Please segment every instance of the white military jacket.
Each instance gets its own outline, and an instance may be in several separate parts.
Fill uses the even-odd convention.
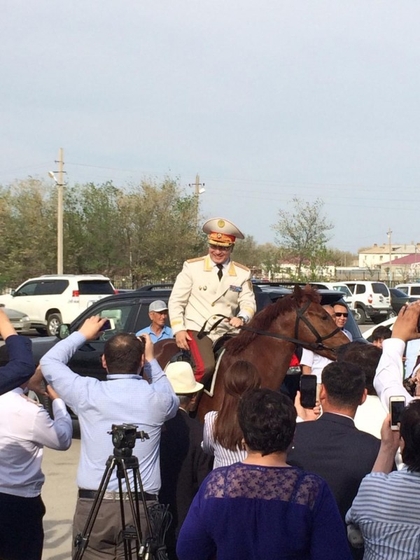
[[[220,282],[217,275],[218,270],[215,266],[209,255],[184,262],[183,268],[177,277],[168,303],[170,323],[174,334],[183,330],[190,330],[199,331],[208,319],[206,330],[210,328],[213,322],[220,317],[214,317],[215,314],[221,314],[230,318],[239,314],[250,320],[255,313],[256,309],[255,297],[250,279],[251,274],[248,268],[233,261],[229,262]],[[214,340],[231,330],[227,322],[223,322],[208,335]]]

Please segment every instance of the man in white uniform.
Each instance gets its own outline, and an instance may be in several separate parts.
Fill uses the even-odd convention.
[[[198,381],[205,381],[214,368],[213,342],[232,329],[241,327],[251,319],[256,309],[255,298],[250,280],[251,274],[248,268],[231,260],[231,255],[236,239],[244,239],[243,235],[234,224],[224,218],[214,218],[204,223],[203,230],[208,236],[209,250],[208,255],[186,261],[176,280],[168,305],[171,325],[178,347],[185,350],[190,350],[196,365],[195,376]],[[198,340],[197,334],[208,319],[207,330],[219,319],[218,314],[228,317],[206,336]]]

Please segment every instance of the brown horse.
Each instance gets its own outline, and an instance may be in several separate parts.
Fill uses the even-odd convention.
[[[348,343],[348,338],[336,325],[334,321],[320,304],[321,297],[318,292],[309,286],[302,289],[297,285],[293,293],[278,300],[255,315],[248,325],[242,328],[240,333],[226,342],[211,396],[206,390],[201,397],[198,410],[198,417],[202,420],[209,410],[219,410],[223,397],[223,377],[225,372],[232,363],[240,359],[249,361],[255,365],[260,373],[263,386],[277,391],[282,384],[297,344],[331,359],[335,359],[335,348]],[[155,356],[163,369],[171,359],[179,350],[173,340],[165,340],[155,345]]]

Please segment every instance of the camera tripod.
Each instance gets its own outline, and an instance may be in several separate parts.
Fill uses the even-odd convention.
[[[155,557],[152,548],[154,541],[151,521],[148,511],[139,468],[138,458],[131,455],[131,449],[114,449],[114,454],[109,457],[106,463],[106,467],[99,487],[95,497],[84,528],[81,534],[77,535],[73,560],[81,560],[87,547],[90,536],[113,471],[117,468],[117,474],[123,543],[125,560],[140,559],[148,560]],[[123,479],[125,481],[126,489],[134,525],[127,526],[125,516],[122,483]],[[139,495],[141,499],[147,526],[148,537],[144,542],[141,529]],[[129,470],[133,471],[133,482],[134,492],[130,489]]]

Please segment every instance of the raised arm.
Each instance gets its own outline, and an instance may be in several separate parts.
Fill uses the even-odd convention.
[[[419,339],[420,335],[418,332],[418,323],[420,315],[420,300],[408,306],[404,306],[399,313],[393,328],[392,337],[383,341],[383,352],[377,368],[374,380],[374,387],[384,407],[388,410],[390,396],[405,396],[407,405],[413,397],[407,392],[403,385],[403,372],[402,357],[404,352],[405,344],[410,340]]]

